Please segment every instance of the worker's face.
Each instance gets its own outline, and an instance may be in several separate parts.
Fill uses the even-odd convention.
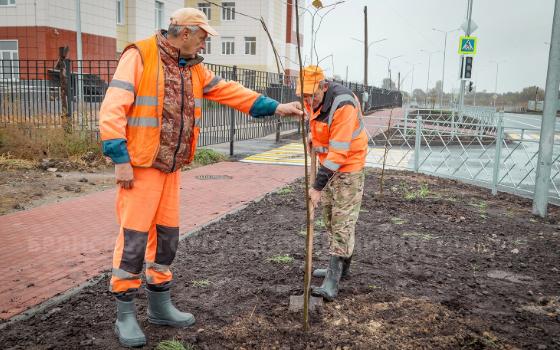
[[[320,106],[324,98],[324,95],[328,88],[329,87],[325,84],[322,88],[318,88],[315,92],[314,94],[304,94],[304,99],[306,103],[308,106],[312,106],[313,111],[314,110]]]
[[[203,29],[199,29],[193,33],[187,28],[185,28],[183,34],[183,46],[180,50],[188,57],[193,57],[200,51],[205,48],[205,42],[208,35]]]

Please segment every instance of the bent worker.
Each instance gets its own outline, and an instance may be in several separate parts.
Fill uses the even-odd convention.
[[[204,66],[198,52],[204,48],[207,35],[219,35],[208,23],[207,17],[203,12],[193,8],[183,8],[173,12],[168,30],[162,30],[150,37],[128,46],[123,52],[100,110],[100,129],[103,151],[115,164],[115,175],[118,186],[117,199],[117,213],[120,229],[114,251],[110,289],[116,297],[117,307],[116,333],[123,346],[143,346],[147,340],[137,321],[134,297],[141,284],[140,274],[145,261],[148,305],[148,321],[155,324],[182,327],[193,325],[196,320],[192,314],[180,311],[173,305],[170,295],[172,276],[170,268],[177,250],[179,235],[179,188],[181,167],[193,160],[199,134],[202,100],[204,98],[230,106],[256,117],[271,115],[303,115],[297,103],[283,104],[245,88],[236,82],[223,80]]]
[[[305,106],[309,119],[311,145],[317,154],[320,165],[314,183],[308,193],[315,208],[322,201],[324,222],[328,233],[330,261],[327,269],[314,270],[313,276],[325,278],[320,287],[313,287],[312,294],[331,302],[337,295],[341,276],[347,276],[354,250],[355,234],[355,227],[359,214],[363,194],[365,157],[367,153],[368,140],[361,117],[360,102],[350,90],[340,84],[327,81],[321,68],[317,66],[307,66],[303,72],[303,93]],[[298,81],[297,94],[300,95],[301,86]]]

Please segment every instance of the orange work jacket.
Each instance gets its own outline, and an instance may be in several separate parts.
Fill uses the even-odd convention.
[[[112,158],[115,163],[129,162],[135,167],[150,167],[158,154],[163,109],[165,81],[164,70],[159,56],[156,35],[130,45],[137,50],[138,54],[123,55],[110,84],[100,110],[99,125],[104,154]],[[192,161],[200,131],[200,124],[202,100],[204,98],[230,106],[244,113],[249,113],[255,117],[273,114],[279,102],[263,96],[258,93],[244,87],[237,82],[224,80],[200,63],[190,67],[195,104],[194,114],[195,122],[191,139],[191,158],[188,162]]]
[[[322,107],[313,113],[310,119],[310,128],[312,139],[312,146],[318,156],[319,162],[325,167],[334,172],[355,172],[364,168],[368,145],[368,141],[361,115],[361,110],[359,101],[352,92],[341,84],[330,82],[329,87],[325,94]],[[309,110],[309,105],[305,107]]]

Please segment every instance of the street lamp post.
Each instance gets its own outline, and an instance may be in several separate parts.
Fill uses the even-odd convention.
[[[420,62],[412,63],[407,61],[406,63],[412,66],[411,77],[410,93],[409,100],[409,105],[411,101],[413,96],[413,91],[414,75],[415,65],[420,64]]]
[[[388,40],[387,38],[383,38],[381,39],[372,41],[368,43],[366,52],[364,52],[364,59],[365,65],[367,68],[367,61],[366,61],[368,56],[369,48],[374,44]],[[363,44],[364,42],[364,40],[356,39],[358,38],[351,37],[351,39],[361,43]],[[365,73],[367,73],[366,71]]]
[[[405,55],[400,55],[391,57],[387,57],[382,55],[378,55],[376,56],[384,58],[387,60],[388,64],[387,68],[388,68],[389,85],[389,89],[392,89],[391,84],[392,86],[391,68],[390,69],[391,63],[391,61],[398,58],[402,57]]]
[[[502,61],[491,61],[491,63],[495,63],[496,65],[495,83],[495,87],[494,92],[495,92],[495,96],[493,100],[494,107],[496,106],[497,94],[498,81],[499,69],[499,65],[500,63],[504,63],[507,61],[503,60],[500,60]]]
[[[432,28],[433,31],[436,31],[444,34],[444,45],[443,54],[442,75],[442,83],[440,95],[440,108],[442,108],[443,104],[444,82],[445,84],[445,70],[446,54],[446,50],[447,36],[448,34],[459,30],[460,29],[454,29],[446,31],[435,28]]]
[[[424,52],[428,55],[428,69],[427,74],[426,93],[425,103],[427,106],[427,100],[429,93],[429,87],[430,73],[431,59],[431,55],[440,52],[438,51],[429,51],[422,49],[419,51]]]

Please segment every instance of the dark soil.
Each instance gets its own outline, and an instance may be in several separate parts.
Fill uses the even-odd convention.
[[[301,323],[302,315],[288,313],[289,296],[302,294],[304,249],[304,205],[301,182],[271,195],[183,240],[173,268],[176,278],[173,294],[178,307],[193,313],[198,320],[193,328],[178,330],[152,325],[147,322],[145,296],[142,291],[138,299],[140,323],[148,337],[148,348],[153,348],[162,340],[177,339],[198,349],[478,349],[560,349],[560,229],[557,224],[558,208],[551,208],[551,219],[544,220],[531,216],[531,201],[508,195],[491,196],[486,190],[447,180],[400,172],[387,172],[383,199],[379,194],[378,171],[368,173],[362,211],[357,227],[356,249],[350,278],[343,281],[339,297],[311,317],[311,331],[304,333]],[[9,325],[0,332],[0,343],[4,349],[115,349],[120,347],[113,333],[115,308],[105,279],[98,284],[28,320]],[[314,251],[315,266],[324,266],[328,258],[326,236],[318,219]],[[288,254],[294,261],[274,262],[271,258]]]

